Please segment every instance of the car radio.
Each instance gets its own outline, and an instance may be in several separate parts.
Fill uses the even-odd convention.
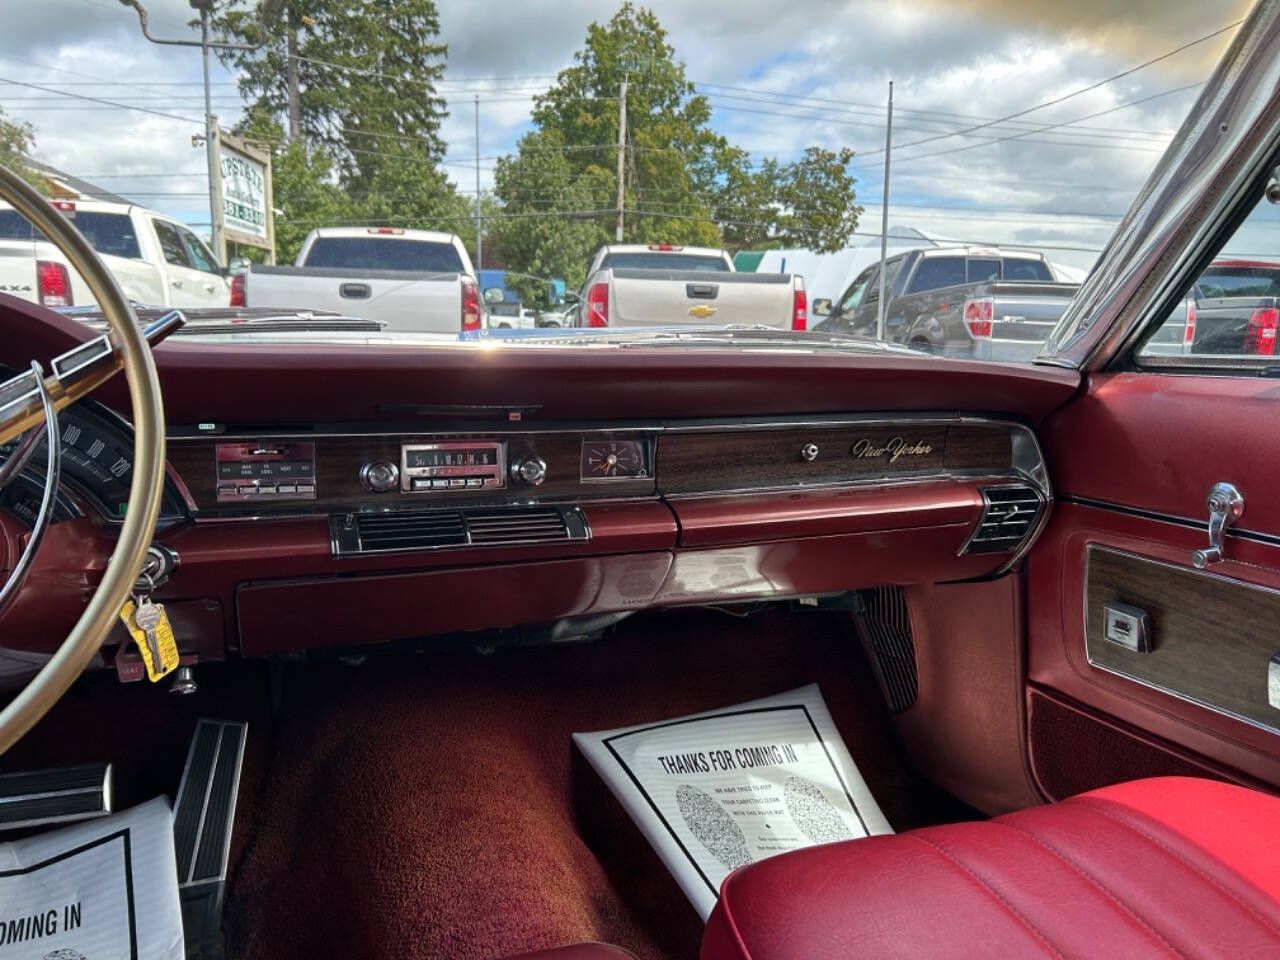
[[[403,492],[424,492],[451,489],[492,489],[505,487],[505,443],[496,441],[448,441],[450,442],[402,443],[400,468],[401,488]]]
[[[216,449],[217,501],[221,503],[236,502],[255,502],[294,499],[316,499],[315,444],[311,442],[274,443],[269,441],[218,443]]]

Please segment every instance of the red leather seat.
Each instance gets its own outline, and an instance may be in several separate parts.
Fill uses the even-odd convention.
[[[944,826],[805,849],[744,867],[727,877],[703,938],[702,960],[823,960],[827,958],[1170,958],[1280,958],[1280,798],[1226,784],[1188,778],[1162,778],[1122,784],[983,822]]]
[[[637,960],[633,954],[621,948],[601,943],[590,942],[528,953],[506,959],[509,960]]]

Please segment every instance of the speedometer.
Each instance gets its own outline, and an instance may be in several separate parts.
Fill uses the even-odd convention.
[[[605,440],[601,441],[583,441],[580,472],[582,480],[639,479],[649,477],[648,446],[645,441],[629,440]]]

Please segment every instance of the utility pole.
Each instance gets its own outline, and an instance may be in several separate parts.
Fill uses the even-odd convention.
[[[628,88],[628,80],[624,79],[621,85],[619,108],[617,171],[617,219],[615,239],[620,244],[623,239],[625,191],[624,186],[625,163],[626,119],[626,103]]]
[[[886,275],[887,241],[890,181],[891,147],[893,107],[893,82],[890,80],[887,113],[884,177],[882,201],[882,225],[879,276],[879,292],[877,322],[877,340],[884,341],[886,332]]]
[[[479,101],[478,93],[474,98],[475,108],[475,186],[476,218],[476,259],[475,268],[478,274],[482,265],[483,235],[483,227],[481,197],[480,164]]]
[[[225,263],[225,243],[221,243],[221,233],[219,229],[217,180],[218,176],[214,129],[215,119],[212,115],[208,56],[210,49],[251,51],[260,48],[265,42],[268,21],[279,14],[285,0],[261,0],[258,10],[258,18],[264,39],[256,44],[238,44],[209,41],[209,26],[214,0],[189,0],[189,5],[200,13],[201,39],[197,41],[154,37],[148,31],[148,15],[140,0],[120,0],[122,5],[134,9],[138,16],[142,33],[147,40],[156,44],[193,47],[200,47],[202,52],[205,122],[204,140],[210,199],[210,230],[213,249],[221,262]]]
[[[298,25],[296,15],[291,6],[286,13],[286,81],[288,100],[288,140],[290,144],[297,142],[301,136],[301,108],[299,86],[297,50],[297,33]]]
[[[226,247],[220,232],[217,206],[217,198],[220,192],[215,186],[218,176],[216,152],[213,129],[215,121],[211,111],[211,102],[209,68],[209,24],[210,8],[203,5],[200,10],[202,63],[205,117],[205,139],[207,175],[210,188],[209,192],[210,212],[210,235],[212,250],[219,259],[220,264],[227,262]]]

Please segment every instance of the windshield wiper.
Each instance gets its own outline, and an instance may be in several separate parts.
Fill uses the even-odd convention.
[[[320,333],[337,332],[353,332],[380,333],[386,326],[385,321],[337,315],[331,316],[290,315],[286,315],[229,320],[206,320],[188,324],[179,334],[184,337],[213,335],[314,332]]]

